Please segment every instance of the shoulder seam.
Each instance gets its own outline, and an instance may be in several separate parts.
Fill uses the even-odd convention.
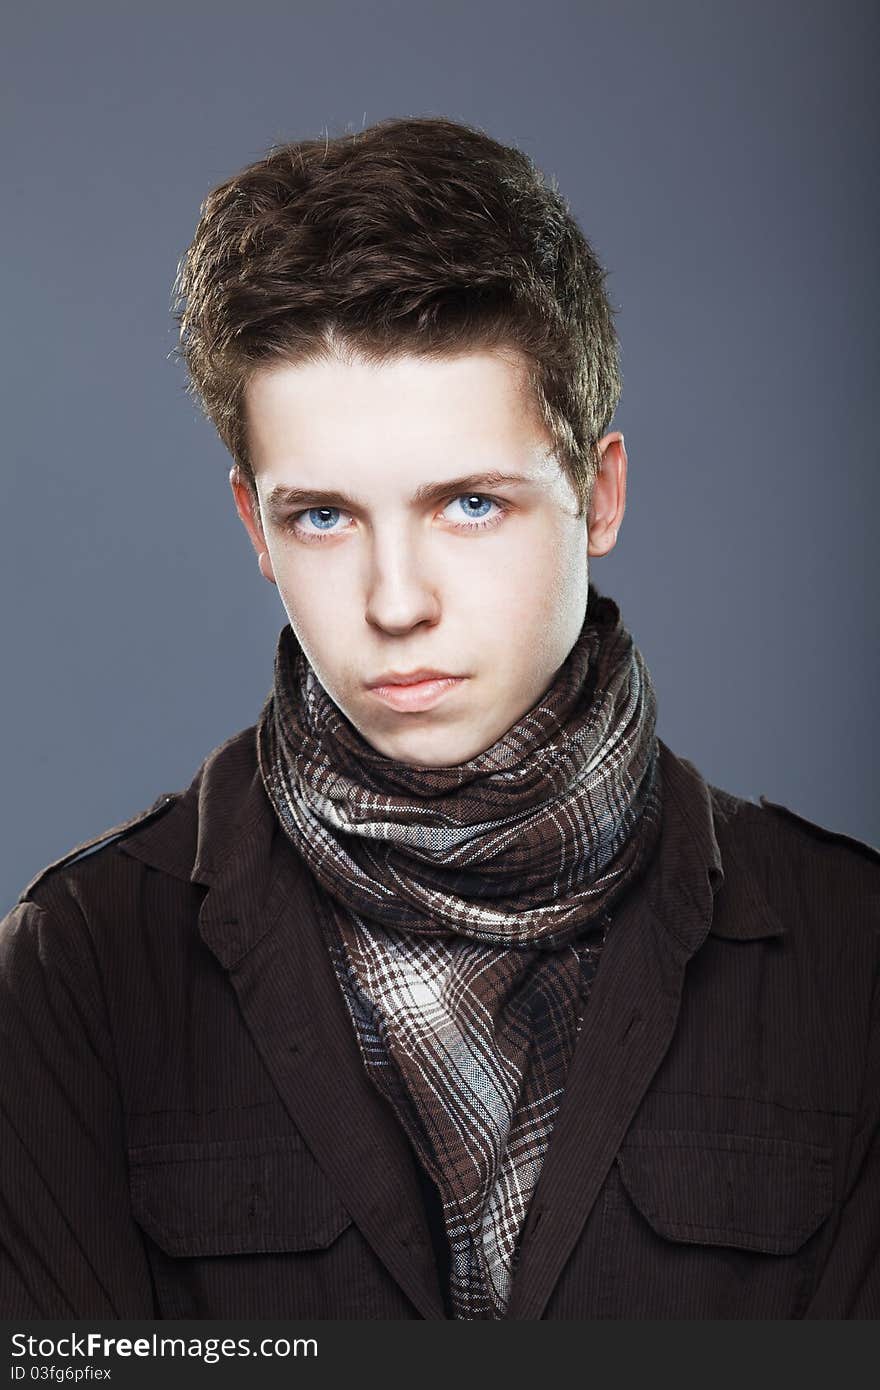
[[[78,862],[101,850],[123,839],[128,834],[164,814],[180,798],[180,792],[162,794],[150,807],[127,820],[79,844],[60,857],[38,871],[27,884],[20,894],[16,905],[30,901],[33,890],[55,871]]]
[[[880,864],[880,851],[869,843],[844,833],[832,830],[802,816],[785,806],[771,801],[761,794],[759,799],[761,807],[792,821],[808,835],[815,839],[849,848],[875,864]]]

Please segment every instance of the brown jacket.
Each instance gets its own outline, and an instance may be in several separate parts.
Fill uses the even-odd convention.
[[[189,789],[53,865],[30,885],[0,928],[0,1317],[443,1318],[443,1245],[430,1192],[396,1118],[368,1080],[315,918],[315,882],[279,828],[261,787],[252,728],[212,753]],[[665,803],[661,844],[648,871],[615,912],[520,1249],[508,1314],[511,1319],[676,1318],[860,1318],[880,1316],[880,1026],[877,981],[880,854],[764,801],[758,806],[717,790],[662,745]]]

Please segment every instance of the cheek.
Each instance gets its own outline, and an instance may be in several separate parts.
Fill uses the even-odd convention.
[[[273,560],[276,581],[280,596],[290,622],[304,648],[313,651],[334,646],[346,617],[351,611],[352,604],[346,605],[343,600],[344,589],[339,585],[326,582],[317,566],[291,564],[282,551],[278,561]]]
[[[451,577],[458,595],[466,599],[479,595],[483,613],[490,613],[501,623],[515,623],[530,634],[558,624],[562,617],[585,601],[587,582],[586,539],[572,527],[554,527],[529,532],[517,537],[515,544],[498,548],[490,555],[481,555],[474,565],[462,564]]]

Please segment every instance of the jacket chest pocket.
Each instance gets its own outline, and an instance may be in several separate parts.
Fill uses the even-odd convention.
[[[146,1236],[161,1317],[262,1318],[377,1316],[383,1290],[372,1254],[331,1185],[298,1135],[268,1138],[150,1145],[128,1150],[132,1214]]]
[[[729,1318],[796,1318],[803,1312],[813,1281],[819,1231],[833,1208],[831,1149],[798,1141],[702,1131],[637,1129],[628,1134],[606,1187],[603,1209],[603,1315],[607,1317],[724,1319]]]

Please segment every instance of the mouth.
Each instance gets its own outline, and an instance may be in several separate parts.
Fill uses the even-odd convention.
[[[368,686],[369,692],[393,709],[403,712],[414,712],[430,709],[457,687],[463,684],[467,677],[445,675],[438,673],[426,674],[417,672],[407,675],[385,680],[379,684]]]

